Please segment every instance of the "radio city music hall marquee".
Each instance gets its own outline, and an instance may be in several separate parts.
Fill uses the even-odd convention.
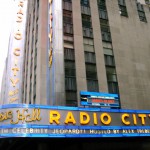
[[[50,106],[26,105],[13,104],[11,105],[3,105],[0,111],[0,135],[4,137],[15,136],[19,136],[36,137],[40,136],[45,137],[104,137],[113,137],[134,136],[150,136],[150,111],[123,110],[115,110],[82,108],[58,107],[60,106],[54,107]]]

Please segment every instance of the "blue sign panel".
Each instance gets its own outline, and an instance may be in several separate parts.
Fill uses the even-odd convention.
[[[133,110],[111,109],[89,108],[70,107],[54,106],[31,105],[17,104],[13,104],[7,105],[0,106],[0,138],[11,137],[69,137],[101,137],[131,137],[150,136],[150,111],[142,110]]]
[[[119,103],[119,99],[118,94],[113,94],[98,92],[90,92],[82,91],[80,92],[81,104],[83,106],[94,106],[105,107],[114,108],[118,108],[120,107]]]

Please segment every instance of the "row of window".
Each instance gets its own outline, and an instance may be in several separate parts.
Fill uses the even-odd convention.
[[[113,52],[112,46],[111,35],[110,30],[108,17],[107,13],[106,2],[105,0],[97,0],[98,4],[99,15],[100,19],[100,23],[102,38],[103,43],[103,47],[105,62],[106,74],[107,78],[108,88],[109,93],[118,93],[118,84],[116,70],[115,66],[115,62]]]
[[[81,0],[81,13],[82,23],[83,39],[85,58],[86,79],[87,81],[87,90],[90,91],[99,91],[96,62],[93,37],[93,32],[91,18],[91,14],[89,4],[89,0],[83,1],[85,0]],[[75,60],[74,48],[64,48],[64,52],[65,72],[65,83],[66,97],[66,101],[67,105],[72,106],[73,104],[73,106],[77,105],[77,90]],[[108,89],[110,93],[114,93],[118,92],[118,86],[115,69],[114,56],[110,54],[109,56],[107,53],[103,56],[105,57],[106,71],[108,83]],[[65,8],[63,10],[63,16],[64,36],[64,42],[70,43],[69,39],[74,36],[73,35],[73,31],[72,14],[72,9],[68,11],[68,5],[72,5],[73,4],[69,1],[67,6],[66,2],[68,1],[64,0],[65,5],[64,3]],[[102,25],[101,26],[102,36],[102,40],[107,42],[111,42],[111,38],[110,31],[108,23],[108,19],[106,7],[104,1],[100,4],[103,4],[103,7],[100,6],[100,8],[104,8],[105,12],[103,14],[103,9],[100,14],[102,19],[101,20]],[[72,46],[73,44],[73,39],[72,41]]]

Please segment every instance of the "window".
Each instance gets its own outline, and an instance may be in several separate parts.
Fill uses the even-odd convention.
[[[64,55],[65,59],[70,60],[75,60],[74,50],[69,48],[65,48],[64,51]]]
[[[125,1],[126,0],[118,0],[118,4],[120,9],[120,15],[125,16],[127,17],[128,15],[126,6]]]
[[[90,8],[91,7],[83,6],[81,4],[81,12],[82,14],[91,15]]]
[[[95,64],[96,63],[95,54],[96,53],[89,52],[85,52],[85,62],[87,63],[91,63]]]
[[[97,75],[96,62],[95,53],[89,52],[85,52],[85,57],[86,73],[87,83],[87,87],[88,91],[98,91],[98,84]]]
[[[147,22],[144,10],[143,5],[139,3],[137,3],[137,9],[140,21]]]
[[[92,28],[89,28],[83,27],[83,36],[86,37],[93,38],[93,32]]]
[[[65,76],[68,77],[75,77],[76,76],[75,73],[75,62],[74,61],[70,61],[66,60],[65,63]]]
[[[69,106],[77,106],[77,94],[76,90],[77,90],[76,82],[76,78],[75,63],[75,58],[74,49],[70,48],[64,48],[65,69],[65,87],[66,93],[65,91],[66,95],[66,105]]]
[[[89,0],[81,0],[80,2],[82,6],[89,6]]]
[[[93,39],[89,38],[85,38],[83,39],[84,45],[84,50],[90,52],[94,52],[94,43]]]
[[[65,84],[66,88],[65,86],[66,90],[75,91],[76,91],[76,79],[75,78],[67,77],[65,79]]]
[[[63,22],[72,24],[72,12],[64,10],[63,13]]]
[[[86,77],[89,79],[97,79],[97,76],[96,65],[90,64],[86,64]]]
[[[107,80],[108,84],[108,89],[110,93],[118,93],[118,85],[116,73],[115,67],[106,67]]]
[[[69,106],[77,106],[77,92],[75,91],[66,91],[66,105]]]
[[[145,0],[145,3],[149,5],[150,4],[150,0]]]
[[[64,23],[63,25],[64,33],[69,34],[73,34],[73,25],[72,24]]]
[[[72,19],[72,13],[69,11],[64,10],[63,13],[63,25],[64,33],[69,34],[73,34],[73,30]]]
[[[108,66],[115,66],[114,57],[114,56],[109,55],[105,55],[105,65]]]
[[[72,1],[70,0],[63,0],[63,9],[67,10],[72,11]]]
[[[105,0],[97,0],[98,5],[99,9],[106,10],[106,4]]]
[[[99,10],[99,15],[101,20],[102,19],[108,20],[108,18],[107,11],[101,10]]]
[[[98,4],[99,16],[102,20],[103,19],[108,20],[108,16],[107,13],[105,0],[97,0]]]
[[[110,82],[109,80],[108,85],[109,94],[110,93],[118,93],[118,83],[116,82]]]
[[[87,28],[91,28],[92,27],[91,20],[91,16],[87,15],[83,15],[82,13],[82,26]]]
[[[89,80],[88,78],[87,83],[87,90],[89,91],[98,92],[99,90],[98,85],[98,81],[96,80]]]
[[[102,40],[107,42],[111,42],[111,36],[109,26],[107,26],[101,25],[101,26]]]

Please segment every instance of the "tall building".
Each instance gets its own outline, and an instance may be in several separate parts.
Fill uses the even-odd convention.
[[[0,145],[0,149],[14,149],[23,150],[27,148],[34,150],[48,150],[49,148],[56,149],[59,147],[66,150],[71,149],[91,150],[104,149],[137,149],[148,150],[150,147],[149,140],[150,142],[150,103],[149,96],[150,86],[149,82],[150,78],[150,58],[150,16],[149,1],[145,0],[73,0],[16,0],[18,9],[14,29],[18,29],[13,32],[12,31],[9,52],[4,78],[0,109],[0,136],[3,142]],[[28,2],[27,15],[25,7]],[[25,139],[20,137],[31,137]],[[24,25],[27,25],[24,31]]]
[[[28,12],[26,34],[26,38],[24,64],[24,72],[23,99],[22,97],[23,103],[36,104],[53,105],[80,106],[80,91],[100,92],[109,93],[118,93],[120,98],[120,108],[137,109],[149,109],[150,104],[149,100],[149,89],[150,91],[149,77],[150,73],[149,68],[149,40],[150,36],[149,31],[150,26],[149,23],[149,8],[147,5],[143,5],[145,1],[132,1],[116,0],[112,1],[98,0],[75,0],[77,1],[65,0],[49,1],[45,0],[41,1],[36,0],[28,1]]]

